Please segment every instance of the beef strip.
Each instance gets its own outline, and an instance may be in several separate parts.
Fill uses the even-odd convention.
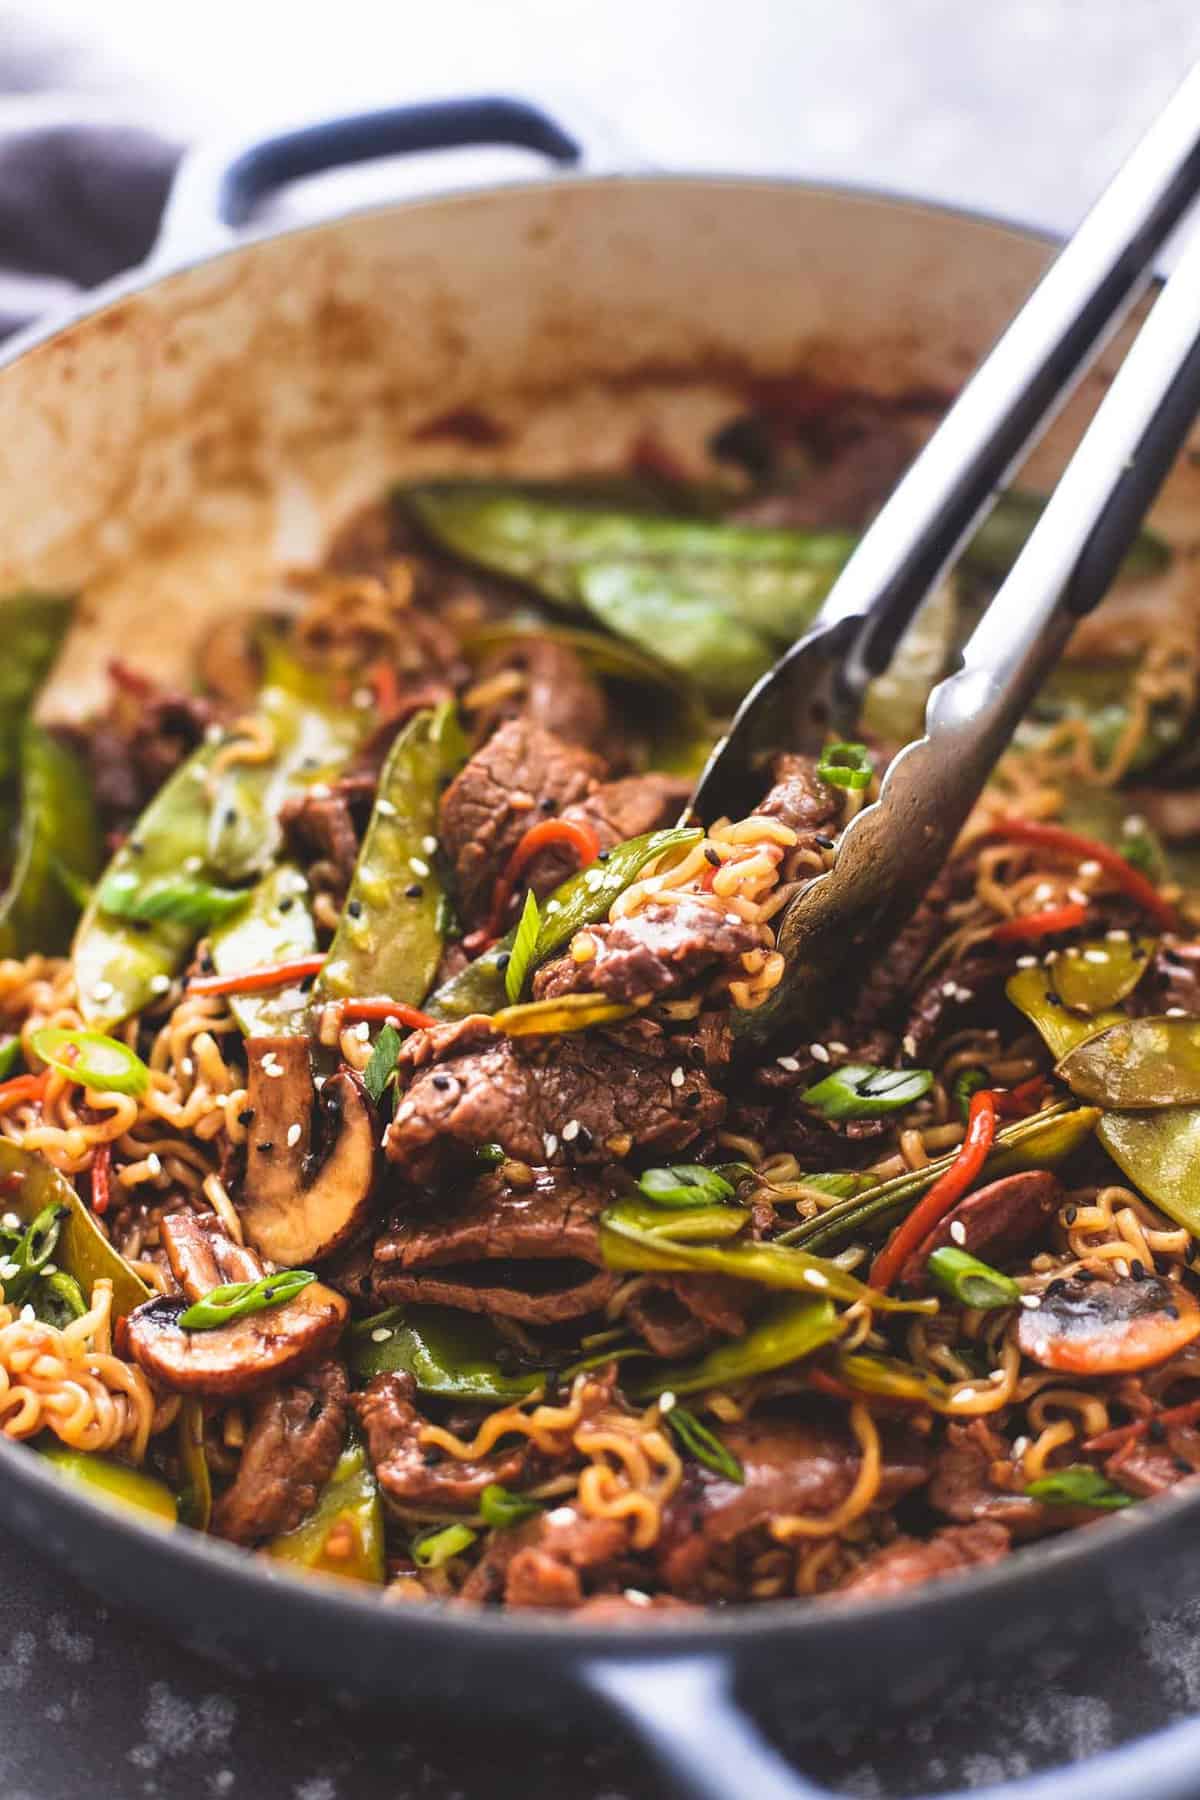
[[[903,1266],[899,1280],[904,1286],[919,1287],[924,1283],[926,1265],[933,1250],[953,1244],[987,1261],[1003,1265],[1047,1224],[1064,1197],[1058,1178],[1050,1171],[1034,1170],[1014,1174],[993,1182],[967,1196],[941,1218]]]
[[[676,823],[687,801],[691,786],[686,781],[664,774],[652,772],[601,784],[585,798],[564,808],[563,821],[587,826],[595,833],[601,852],[614,848],[615,844]],[[541,852],[528,866],[525,879],[540,897],[549,893],[577,869],[577,858],[566,846],[551,846]]]
[[[518,716],[567,743],[597,750],[603,746],[608,730],[608,710],[603,690],[587,672],[573,648],[544,637],[530,637],[491,653],[480,665],[477,679],[480,686],[505,670],[515,670],[525,677],[521,690],[500,701],[475,721],[481,736],[485,736],[507,720]]]
[[[410,1214],[393,1223],[374,1245],[373,1292],[380,1306],[409,1302],[425,1302],[546,1324],[581,1316],[604,1305],[616,1288],[618,1278],[606,1270],[599,1246],[598,1217],[614,1197],[608,1183],[540,1168],[529,1190],[512,1189],[498,1172],[477,1182],[461,1205],[447,1212],[441,1199],[431,1214]]]
[[[993,1463],[1010,1461],[1009,1445],[982,1417],[968,1422],[952,1422],[947,1426],[946,1440],[937,1450],[928,1492],[929,1501],[934,1510],[956,1522],[965,1524],[983,1520],[1001,1524],[1017,1539],[1036,1537],[1091,1516],[1080,1509],[1049,1505],[1021,1493],[1008,1491],[993,1484],[990,1472]]]
[[[728,1277],[701,1275],[678,1275],[664,1277],[638,1289],[625,1307],[625,1317],[656,1355],[672,1360],[692,1355],[717,1338],[742,1336],[746,1329],[748,1314],[755,1304],[755,1295],[748,1285]]]
[[[743,974],[740,957],[761,945],[767,935],[762,928],[712,906],[702,898],[683,898],[671,903],[653,901],[611,924],[601,923],[576,934],[575,949],[593,948],[593,954],[583,961],[576,960],[575,950],[543,966],[534,977],[533,994],[538,999],[579,991],[601,992],[618,1003],[632,1004],[679,993],[718,973],[733,979]]]
[[[92,792],[103,823],[109,830],[123,830],[131,824],[178,766],[198,747],[217,714],[211,702],[197,695],[159,688],[153,681],[116,662],[111,666],[115,694],[106,713],[82,726],[60,727],[60,733],[73,747],[87,766]]]
[[[340,900],[345,895],[355,868],[362,834],[374,797],[377,779],[370,773],[347,775],[330,788],[298,793],[283,802],[279,815],[287,849],[307,870],[312,887],[332,893]]]
[[[903,1536],[870,1554],[853,1574],[835,1591],[840,1595],[884,1597],[947,1575],[1000,1560],[1010,1551],[1009,1533],[1000,1525],[986,1520],[972,1524],[944,1527],[925,1541]]]
[[[1138,1498],[1154,1497],[1170,1490],[1182,1482],[1192,1480],[1200,1469],[1200,1434],[1192,1427],[1180,1425],[1169,1429],[1159,1442],[1145,1438],[1130,1440],[1110,1456],[1105,1465],[1105,1474],[1127,1492]]]
[[[607,1566],[618,1563],[628,1550],[628,1529],[616,1520],[589,1517],[565,1504],[511,1529],[490,1534],[483,1557],[463,1586],[462,1599],[479,1603],[503,1603],[511,1607],[575,1608],[604,1578]]]
[[[473,1019],[412,1034],[397,1058],[402,1091],[384,1141],[388,1158],[402,1166],[410,1182],[429,1183],[465,1148],[498,1141],[508,1156],[529,1164],[601,1163],[624,1157],[636,1145],[640,1153],[680,1151],[722,1120],[726,1104],[704,1072],[687,1060],[687,1048],[647,1019],[634,1019],[615,1029],[563,1034],[553,1038],[506,1038],[493,1031],[486,1020]]]
[[[721,1428],[723,1441],[742,1465],[745,1481],[740,1484],[702,1468],[695,1471],[691,1482],[674,1497],[665,1518],[658,1551],[659,1568],[670,1589],[687,1594],[694,1588],[713,1550],[787,1514],[823,1515],[832,1512],[846,1500],[857,1476],[862,1455],[848,1431],[825,1409],[802,1418],[778,1409],[763,1410],[747,1421]],[[929,1457],[924,1441],[906,1429],[888,1424],[883,1429],[883,1466],[877,1504],[885,1508],[929,1479]]]
[[[301,1375],[267,1391],[253,1403],[250,1427],[234,1481],[214,1505],[212,1528],[216,1534],[240,1545],[254,1545],[293,1529],[311,1512],[342,1451],[348,1412],[348,1383],[343,1365],[333,1360],[319,1363]]]
[[[198,1301],[218,1285],[258,1280],[263,1275],[265,1266],[255,1252],[236,1243],[225,1232],[217,1215],[198,1215],[188,1210],[168,1215],[160,1222],[160,1237],[172,1273],[181,1290],[191,1302]]]
[[[772,785],[762,802],[754,808],[755,814],[775,819],[795,832],[801,843],[816,836],[832,836],[840,825],[843,808],[841,792],[816,774],[816,759],[805,755],[784,752],[774,760],[772,767]]]
[[[352,1403],[366,1437],[368,1454],[385,1501],[400,1510],[475,1511],[484,1488],[494,1482],[511,1488],[521,1481],[532,1453],[526,1439],[474,1461],[462,1460],[421,1444],[421,1435],[428,1422],[414,1405],[415,1383],[406,1372],[375,1375],[364,1390],[354,1395]]]
[[[1138,1008],[1163,1013],[1174,1008],[1180,1008],[1189,1015],[1200,1016],[1200,944],[1171,940],[1160,942],[1154,951],[1150,966],[1132,997]]]
[[[524,832],[533,824],[584,798],[606,773],[600,758],[522,719],[502,725],[472,757],[441,796],[439,840],[455,871],[459,909],[466,923],[476,926],[489,912],[494,884]]]

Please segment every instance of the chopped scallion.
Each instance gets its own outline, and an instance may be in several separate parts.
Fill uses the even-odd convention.
[[[869,786],[874,772],[872,757],[866,745],[861,743],[839,742],[826,746],[816,768],[817,777],[830,785],[860,792]]]
[[[469,1548],[476,1538],[477,1533],[465,1525],[454,1524],[444,1527],[439,1527],[419,1534],[410,1541],[410,1550],[415,1562],[422,1568],[436,1569]]]
[[[183,1312],[177,1321],[182,1329],[197,1331],[215,1329],[289,1301],[317,1278],[311,1270],[285,1270],[251,1281],[218,1286]]]
[[[1056,1505],[1080,1506],[1102,1510],[1115,1510],[1133,1504],[1133,1497],[1111,1482],[1097,1470],[1086,1464],[1078,1464],[1055,1470],[1027,1485],[1025,1491],[1027,1496]]]
[[[665,1422],[684,1450],[697,1461],[714,1472],[738,1484],[744,1484],[745,1476],[743,1466],[723,1442],[691,1412],[676,1403],[664,1415]]]
[[[479,1510],[485,1524],[492,1528],[503,1529],[516,1525],[542,1511],[539,1503],[522,1495],[514,1493],[499,1483],[490,1483],[481,1493]]]
[[[736,1190],[726,1178],[715,1170],[699,1165],[675,1165],[649,1169],[638,1178],[638,1186],[644,1197],[659,1206],[669,1208],[713,1206],[732,1200]]]
[[[950,1297],[968,1308],[986,1310],[1015,1306],[1020,1300],[1020,1289],[1014,1280],[960,1248],[949,1245],[933,1250],[926,1264],[929,1274]]]
[[[830,1120],[875,1118],[906,1109],[928,1093],[933,1084],[933,1072],[927,1069],[890,1069],[867,1065],[848,1065],[833,1072],[801,1094],[802,1102]]]
[[[32,1048],[38,1057],[71,1080],[91,1089],[115,1092],[136,1097],[145,1093],[150,1085],[150,1071],[140,1057],[120,1040],[95,1032],[46,1025],[35,1032],[31,1039]]]

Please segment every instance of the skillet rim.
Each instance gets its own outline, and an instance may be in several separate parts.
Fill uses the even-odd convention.
[[[773,1641],[814,1640],[867,1632],[878,1622],[903,1620],[938,1639],[938,1623],[954,1620],[977,1600],[982,1611],[995,1596],[1033,1587],[1043,1569],[1073,1571],[1084,1565],[1100,1565],[1132,1530],[1140,1543],[1169,1534],[1183,1515],[1200,1515],[1200,1492],[1168,1494],[1051,1539],[1018,1548],[998,1563],[965,1571],[891,1596],[830,1605],[799,1598],[697,1611],[695,1620],[659,1615],[639,1624],[601,1626],[543,1613],[481,1608],[467,1612],[436,1603],[419,1607],[386,1607],[381,1594],[309,1574],[301,1577],[257,1554],[181,1526],[164,1531],[66,1484],[29,1446],[0,1436],[0,1470],[53,1513],[57,1508],[100,1537],[107,1533],[163,1564],[213,1571],[249,1599],[267,1587],[286,1593],[288,1605],[321,1621],[368,1622],[399,1637],[418,1631],[447,1646],[467,1631],[473,1642],[537,1652],[654,1661]],[[235,241],[160,260],[155,250],[142,266],[82,294],[78,301],[17,333],[0,348],[0,374],[25,356],[152,287],[270,240],[304,236],[365,218],[518,194],[544,184],[537,178],[446,190],[396,201],[366,203],[292,226],[244,230]],[[1002,214],[865,183],[818,181],[783,175],[695,171],[593,173],[564,171],[549,178],[555,188],[696,187],[801,192],[838,202],[870,203],[1001,231],[1052,250],[1062,245],[1062,234]],[[130,1595],[129,1609],[140,1610],[137,1596]]]

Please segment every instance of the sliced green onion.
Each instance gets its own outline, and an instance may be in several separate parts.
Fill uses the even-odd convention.
[[[983,1069],[975,1067],[962,1069],[955,1078],[953,1086],[953,1099],[958,1110],[965,1123],[968,1117],[970,1101],[974,1094],[988,1085],[988,1077]]]
[[[55,1251],[63,1222],[68,1215],[67,1209],[52,1202],[38,1212],[13,1247],[4,1256],[0,1267],[11,1271],[0,1277],[0,1283],[3,1287],[5,1303],[12,1307],[19,1307],[27,1297],[32,1285]]]
[[[492,1528],[503,1529],[514,1526],[539,1513],[542,1509],[538,1502],[516,1493],[497,1483],[492,1483],[483,1489],[480,1499],[479,1511],[485,1524]]]
[[[120,1040],[96,1032],[48,1026],[35,1031],[31,1039],[32,1048],[39,1058],[70,1079],[90,1089],[115,1092],[135,1097],[144,1094],[150,1085],[150,1071],[140,1057]]]
[[[873,760],[867,746],[861,743],[839,742],[825,747],[817,766],[816,775],[830,785],[856,791],[864,790],[869,784],[874,773]]]
[[[500,1166],[507,1158],[506,1153],[501,1145],[495,1142],[489,1142],[476,1147],[474,1157],[477,1167],[483,1170],[492,1170]]]
[[[41,1276],[34,1302],[35,1312],[47,1322],[59,1327],[83,1316],[88,1308],[79,1283],[74,1277],[61,1270],[56,1270],[53,1274]]]
[[[215,1329],[289,1301],[317,1278],[311,1270],[283,1270],[251,1282],[227,1284],[216,1287],[180,1315],[178,1323],[184,1330],[204,1330]]]
[[[384,1023],[363,1073],[363,1083],[372,1101],[378,1106],[395,1070],[396,1060],[402,1041],[399,1031],[389,1023]]]
[[[465,1525],[455,1524],[445,1527],[435,1528],[419,1534],[410,1541],[410,1552],[419,1567],[433,1569],[440,1567],[470,1547],[475,1541],[477,1533]]]
[[[712,1206],[732,1200],[736,1190],[726,1178],[715,1170],[699,1165],[674,1165],[646,1170],[637,1181],[642,1195],[656,1205],[667,1208]]]
[[[97,901],[101,910],[109,915],[133,921],[177,923],[201,930],[226,921],[243,908],[249,897],[249,890],[225,888],[206,881],[185,877],[165,877],[144,884],[136,870],[116,870],[105,878],[98,890]]]
[[[833,1072],[805,1091],[800,1097],[803,1103],[819,1112],[825,1119],[838,1120],[875,1118],[907,1108],[928,1093],[933,1084],[933,1072],[927,1069],[890,1069],[869,1065],[848,1065]]]
[[[19,1036],[11,1036],[0,1040],[0,1080],[6,1080],[14,1074],[21,1059],[21,1048]]]
[[[511,1005],[518,1005],[527,973],[535,952],[541,925],[541,917],[536,896],[531,889],[526,895],[522,912],[517,926],[509,961],[505,973],[505,991]]]
[[[1133,1504],[1133,1497],[1115,1485],[1090,1465],[1078,1464],[1059,1469],[1028,1484],[1024,1491],[1027,1496],[1056,1505],[1082,1506],[1102,1510],[1115,1510]]]
[[[716,1473],[740,1485],[745,1481],[744,1469],[739,1461],[722,1441],[691,1412],[676,1403],[664,1413],[665,1422],[684,1450],[697,1461]]]
[[[1021,1290],[1014,1280],[959,1247],[949,1245],[933,1250],[927,1261],[928,1272],[949,1296],[968,1308],[982,1310],[1010,1307],[1019,1303]]]

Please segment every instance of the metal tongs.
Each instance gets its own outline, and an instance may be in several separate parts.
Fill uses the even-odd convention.
[[[901,750],[886,773],[879,795],[843,832],[832,869],[803,888],[781,919],[777,937],[789,970],[774,999],[747,1019],[752,1042],[812,1026],[828,1008],[846,974],[885,948],[939,870],[1005,746],[1078,622],[1103,596],[1200,409],[1200,238],[1199,231],[1186,247],[1019,557],[963,651],[961,668],[932,691],[924,737]],[[692,803],[700,818],[743,814],[762,795],[768,753],[781,749],[818,752],[830,733],[852,737],[867,683],[884,669],[907,625],[989,508],[997,491],[1149,281],[1153,259],[1200,191],[1200,65],[1196,66],[970,381],[859,544],[810,629],[751,691],[700,778]]]

